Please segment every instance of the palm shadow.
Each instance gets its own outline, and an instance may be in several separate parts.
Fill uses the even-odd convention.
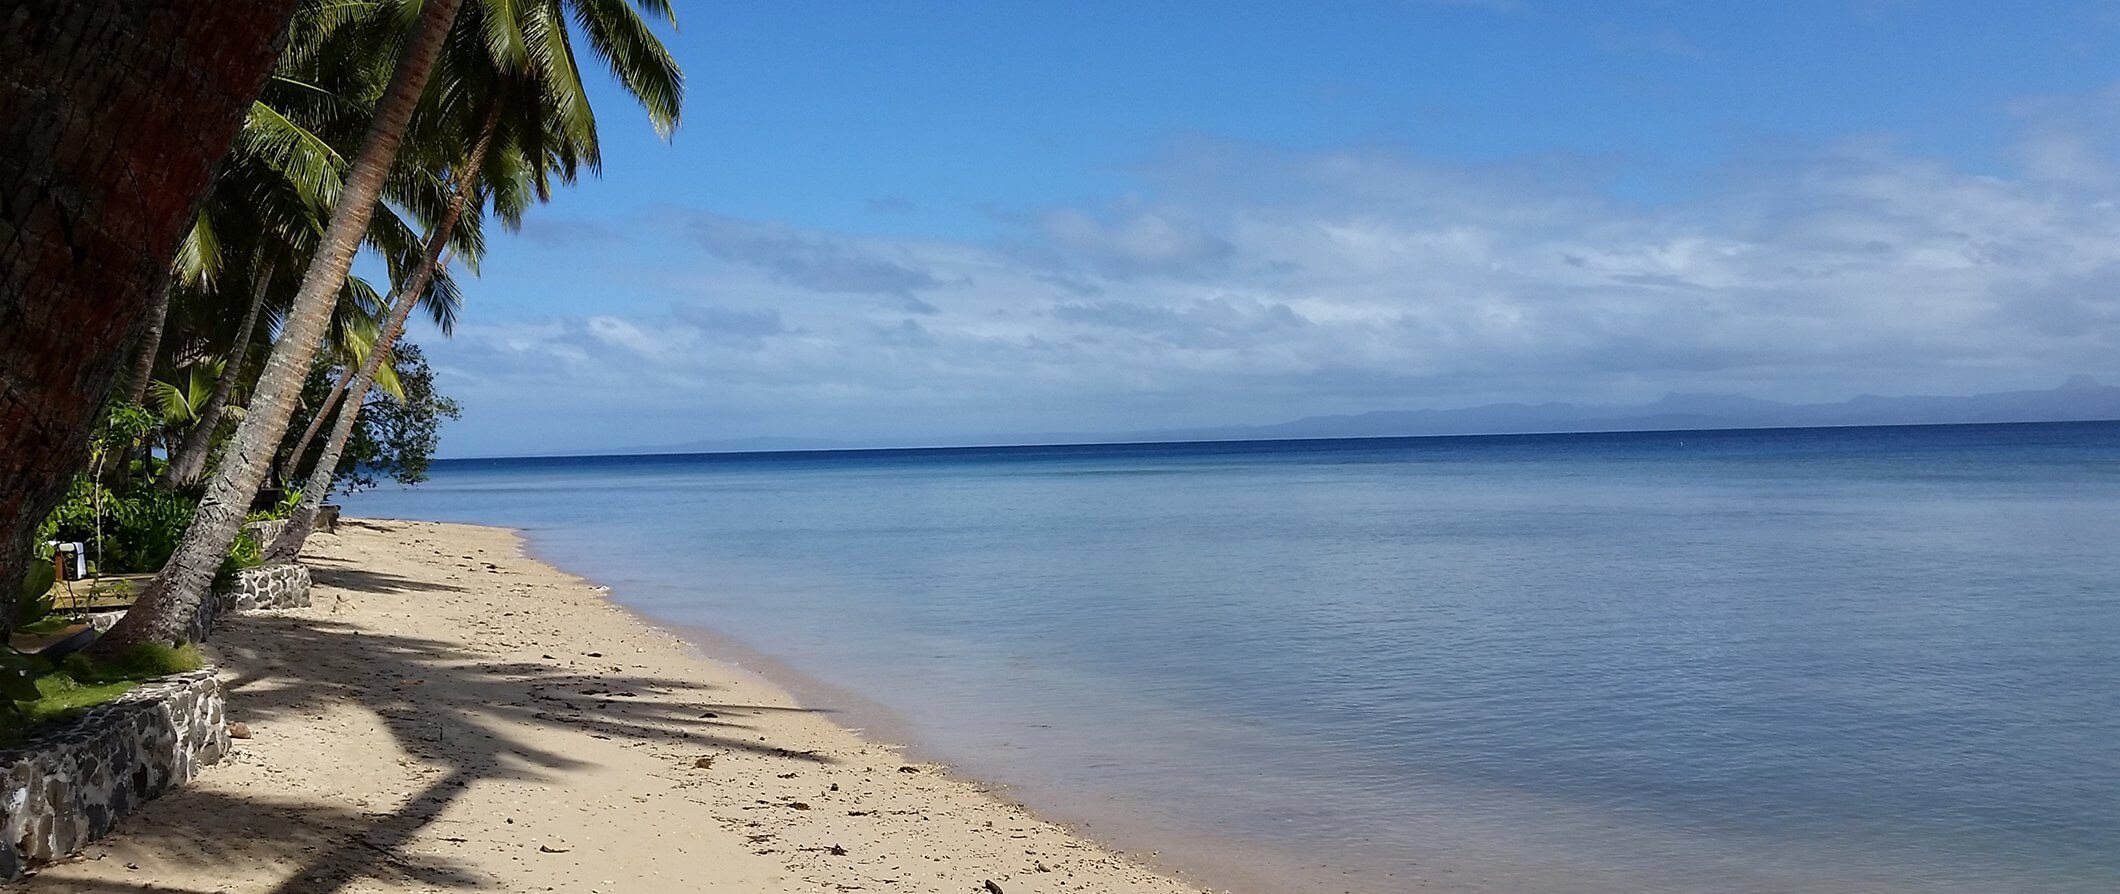
[[[356,567],[325,567],[305,560],[304,564],[310,566],[312,579],[315,584],[368,594],[397,595],[428,591],[466,592],[464,587],[449,584],[418,580]]]
[[[728,713],[774,709],[733,705],[712,698],[717,686],[692,681],[573,669],[548,663],[487,659],[460,643],[368,631],[327,618],[288,614],[233,616],[215,633],[231,720],[260,727],[317,714],[326,706],[354,702],[373,712],[402,750],[433,768],[433,780],[399,809],[374,812],[259,793],[238,795],[187,789],[173,792],[120,824],[124,835],[157,853],[240,875],[245,860],[300,867],[273,890],[276,894],[328,894],[365,879],[413,882],[428,889],[474,889],[486,885],[471,869],[440,858],[409,855],[404,848],[472,784],[487,780],[540,781],[584,763],[509,733],[510,725],[582,731],[603,738],[674,744],[831,763],[832,757],[762,742],[753,727]],[[54,879],[59,889],[85,892],[138,889],[94,881]]]

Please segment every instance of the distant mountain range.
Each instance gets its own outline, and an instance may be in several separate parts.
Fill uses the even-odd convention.
[[[2120,419],[2120,387],[2102,385],[2087,376],[2076,376],[2052,390],[1989,393],[1970,396],[1859,396],[1839,403],[1793,404],[1733,394],[1673,394],[1643,405],[1497,404],[1461,409],[1370,412],[1356,415],[1316,416],[1279,424],[1174,430],[1144,433],[1146,440],[1274,439],[1618,431],[2109,420]]]
[[[1293,439],[1580,432],[2120,420],[2120,389],[2079,375],[2050,390],[2001,392],[1967,396],[1860,396],[1838,403],[1793,404],[1733,394],[1672,393],[1652,403],[1635,405],[1524,404],[1504,403],[1457,409],[1370,412],[1352,415],[1314,416],[1277,424],[1174,429],[1094,434],[1068,433],[941,439],[947,444],[1024,444]],[[625,453],[724,452],[902,447],[916,444],[793,438],[754,438],[692,442],[619,451]]]

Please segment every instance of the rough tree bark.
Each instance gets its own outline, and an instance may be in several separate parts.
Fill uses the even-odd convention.
[[[169,466],[159,484],[164,490],[174,490],[194,485],[203,474],[211,451],[213,433],[223,415],[235,384],[241,376],[255,324],[270,287],[273,272],[269,265],[258,276],[250,303],[239,326],[232,349],[206,405],[202,408],[197,421],[169,462]]]
[[[335,470],[380,365],[402,333],[410,312],[427,289],[439,267],[441,255],[476,190],[477,177],[499,123],[501,107],[498,102],[491,103],[476,142],[455,177],[449,206],[427,239],[419,265],[401,284],[387,323],[350,386],[332,432],[310,474],[296,508],[264,554],[266,563],[294,561],[314,528],[316,516],[334,478]]]
[[[300,285],[243,418],[223,452],[222,459],[177,550],[130,610],[93,648],[107,655],[139,643],[182,641],[190,636],[213,577],[233,542],[260,483],[270,468],[358,247],[377,204],[400,143],[460,5],[460,0],[426,0],[375,112],[375,117],[349,169],[341,196]]]
[[[10,625],[35,527],[64,493],[70,477],[82,465],[97,414],[169,275],[170,262],[283,43],[297,0],[10,0],[0,8],[0,144],[0,634]]]
[[[159,354],[163,334],[166,326],[175,277],[167,277],[160,288],[154,291],[154,299],[146,314],[145,329],[134,347],[134,360],[126,383],[126,400],[137,405],[144,401]]]
[[[313,417],[295,443],[293,449],[277,471],[280,477],[291,481],[298,475],[302,456],[321,429],[357,373],[357,368],[349,366],[337,377],[333,387],[317,408]]]

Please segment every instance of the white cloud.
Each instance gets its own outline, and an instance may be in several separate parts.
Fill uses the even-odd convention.
[[[1874,140],[1848,142],[1800,163],[1730,170],[1692,199],[1646,208],[1606,200],[1565,161],[1454,168],[1376,150],[1298,154],[1202,143],[1140,172],[1149,198],[1020,214],[1008,236],[988,242],[884,239],[687,212],[640,224],[692,249],[698,262],[658,271],[667,311],[508,323],[466,320],[456,342],[433,351],[477,413],[510,414],[520,394],[554,394],[635,414],[673,414],[666,433],[604,434],[602,445],[761,434],[861,436],[1116,429],[1286,419],[1311,413],[1516,400],[1649,398],[1664,390],[1736,390],[1789,399],[2034,385],[2077,371],[2111,373],[2120,344],[2120,218],[2106,151],[2089,134],[2117,103],[2105,98],[2027,106],[2014,174],[1975,173]]]

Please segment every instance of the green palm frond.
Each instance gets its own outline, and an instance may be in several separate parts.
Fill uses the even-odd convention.
[[[525,10],[523,29],[529,41],[529,72],[535,74],[547,89],[546,100],[567,132],[577,139],[592,143],[596,132],[595,118],[567,32],[567,24],[558,7],[558,0],[537,0]],[[593,149],[584,153],[594,158],[586,165],[594,170],[600,162]]]
[[[313,44],[319,35],[325,34],[349,24],[374,17],[378,12],[392,5],[371,0],[331,0],[331,2],[306,2],[300,5],[291,28],[290,48]]]
[[[401,403],[406,399],[402,383],[395,369],[395,354],[386,354],[385,361],[378,366],[371,384],[373,388],[382,392],[394,400]]]
[[[239,136],[235,152],[245,155],[277,174],[305,200],[321,212],[306,222],[321,232],[322,219],[336,202],[342,187],[342,173],[347,163],[345,158],[328,142],[271,106],[261,102],[254,102]]]
[[[173,271],[179,282],[197,288],[209,287],[219,273],[223,261],[221,244],[212,214],[200,213],[180,244]]]
[[[482,17],[484,44],[491,58],[501,63],[505,68],[527,65],[530,51],[523,26],[523,2],[534,3],[538,0],[484,0],[484,6],[490,13]]]
[[[342,365],[350,369],[356,369],[366,362],[371,352],[375,350],[379,334],[379,327],[372,325],[359,331],[345,343],[346,355]],[[372,386],[395,399],[403,400],[402,388],[393,368],[392,355],[385,350],[384,361],[378,365]]]
[[[186,424],[196,422],[209,399],[225,365],[217,359],[190,365],[180,372],[180,378],[175,382],[157,380],[150,383],[150,392],[166,421]]]
[[[678,22],[671,4],[666,0],[634,0],[634,6],[644,13],[667,23],[675,30],[678,26]]]
[[[683,94],[683,74],[666,48],[635,11],[635,4],[675,24],[667,5],[655,3],[630,4],[622,0],[570,0],[575,22],[589,39],[592,50],[605,60],[615,77],[644,106],[659,135],[668,138],[679,123]]]
[[[445,266],[438,266],[422,299],[422,306],[428,310],[430,319],[444,337],[451,337],[463,302],[463,296],[454,278]]]

